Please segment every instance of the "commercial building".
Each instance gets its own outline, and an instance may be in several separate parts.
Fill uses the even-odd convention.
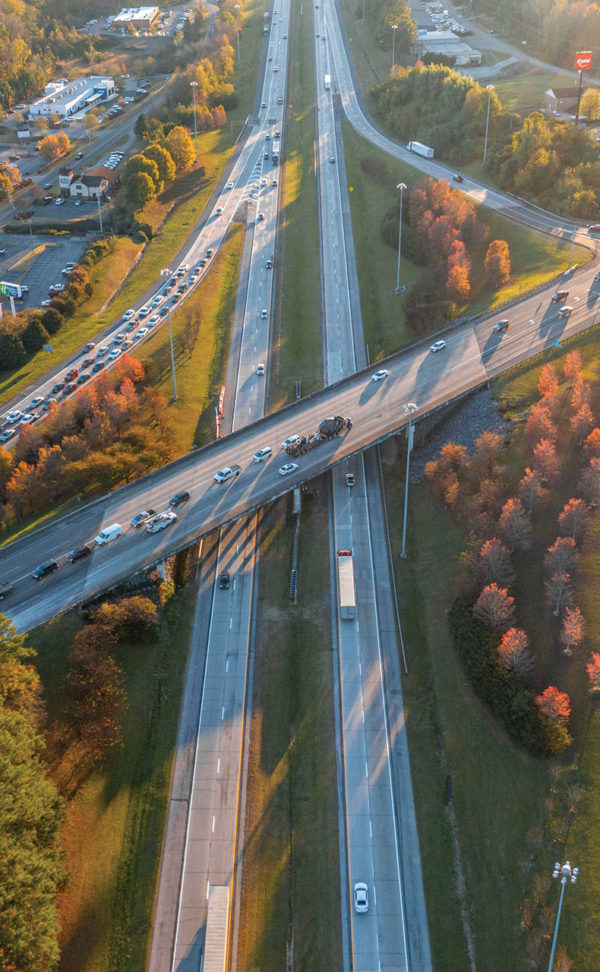
[[[119,176],[112,170],[105,166],[99,165],[80,174],[75,174],[72,168],[64,167],[59,172],[59,186],[62,196],[90,200],[96,200],[100,197],[104,197],[109,190],[120,182]]]
[[[113,79],[109,77],[92,76],[80,78],[70,82],[65,79],[49,83],[45,88],[44,95],[32,102],[29,108],[30,117],[58,115],[65,118],[83,110],[87,111],[96,104],[110,100],[115,94],[115,87]]]
[[[578,86],[561,88],[556,87],[546,90],[544,94],[544,107],[549,111],[556,112],[575,113],[579,91]]]
[[[155,25],[158,20],[160,11],[158,7],[141,7],[137,8],[123,8],[119,14],[112,21],[112,30],[126,30],[131,26],[140,31],[149,31]]]
[[[419,46],[419,57],[426,53],[444,55],[453,58],[456,67],[475,66],[481,64],[482,58],[481,52],[472,48],[451,31],[436,31],[421,32],[417,38],[417,42]]]

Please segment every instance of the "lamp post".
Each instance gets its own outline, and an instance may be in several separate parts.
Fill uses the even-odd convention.
[[[489,84],[485,87],[488,91],[488,101],[486,121],[485,136],[484,145],[483,162],[485,163],[487,154],[487,150],[488,134],[490,113],[491,95],[492,90],[494,90],[494,85]]]
[[[409,402],[404,405],[404,411],[407,412],[409,417],[407,431],[407,451],[406,468],[405,491],[404,504],[402,545],[401,558],[406,560],[406,538],[407,518],[410,457],[412,449],[414,434],[412,419],[413,413],[418,409],[418,405],[413,402]]]
[[[548,972],[552,972],[554,958],[564,894],[568,878],[570,878],[571,884],[575,884],[578,877],[579,869],[571,866],[570,862],[568,861],[562,865],[559,862],[555,863],[552,874],[553,878],[558,878],[560,875],[561,891],[554,933],[549,963],[548,968]]]
[[[240,4],[235,4],[234,8],[236,12],[236,30],[237,52],[237,58],[239,63],[240,55],[240,41],[239,22],[239,18]]]
[[[176,378],[175,371],[174,351],[171,318],[171,310],[169,306],[168,320],[169,328],[170,351],[173,387],[173,401],[177,400]],[[171,271],[170,268],[165,268],[159,272],[161,277],[167,277],[171,275]]]
[[[392,59],[392,69],[395,64],[395,45],[396,33],[398,29],[398,25],[392,25],[391,29],[393,33]]]
[[[98,192],[97,199],[98,205],[99,221],[100,233],[103,234],[103,226],[101,206],[101,195],[99,191]]]
[[[192,87],[193,95],[194,126],[194,131],[195,161],[198,162],[197,132],[196,104],[196,90],[198,86],[198,81],[191,81],[190,86]]]
[[[403,183],[399,183],[395,188],[400,191],[399,225],[398,249],[397,276],[395,292],[400,293],[404,288],[400,288],[400,277],[401,255],[402,229],[403,199],[403,191],[408,187]]]

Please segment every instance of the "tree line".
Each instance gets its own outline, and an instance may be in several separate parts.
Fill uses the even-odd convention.
[[[395,137],[405,141],[417,139],[433,147],[437,156],[450,163],[461,165],[481,159],[485,135],[489,102],[489,120],[487,164],[502,188],[524,196],[563,215],[586,219],[600,215],[600,147],[586,130],[574,128],[572,124],[534,112],[524,120],[518,115],[503,108],[496,91],[489,91],[477,82],[444,65],[427,65],[419,62],[412,68],[396,67],[391,80],[376,86],[371,92],[378,118]]]
[[[123,355],[111,371],[105,372],[66,401],[51,405],[43,424],[22,427],[13,453],[0,448],[0,517],[3,523],[19,522],[25,517],[37,514],[55,504],[93,490],[104,491],[131,480],[171,460],[173,456],[167,421],[167,401],[161,392],[146,383],[146,370],[139,360]]]
[[[415,264],[423,268],[423,272],[407,291],[404,303],[405,321],[415,334],[425,333],[452,317],[485,287],[492,292],[509,283],[511,272],[510,250],[506,240],[494,240],[488,243],[489,227],[479,218],[477,208],[460,192],[453,189],[447,181],[424,176],[410,189],[407,205],[403,206],[402,253]],[[399,209],[395,204],[387,213],[382,224],[382,235],[385,242],[395,249],[398,245]],[[390,176],[385,165],[382,173],[374,160],[364,160],[363,166],[370,175],[388,183]],[[482,265],[484,273],[475,273],[472,268]]]
[[[557,652],[586,670],[589,689],[593,694],[600,692],[600,653],[584,654],[585,617],[576,600],[574,580],[590,517],[600,498],[600,429],[591,406],[592,386],[584,379],[580,354],[575,350],[565,356],[562,381],[553,363],[542,368],[538,386],[540,398],[530,409],[524,428],[529,451],[528,463],[515,484],[504,460],[504,438],[494,433],[483,433],[470,457],[463,446],[448,442],[437,459],[427,464],[425,473],[437,496],[469,530],[470,542],[462,557],[461,590],[450,611],[450,626],[455,644],[473,686],[517,742],[537,756],[554,756],[572,743],[568,728],[572,702],[561,686],[542,684],[547,667],[566,674]],[[519,596],[534,597],[541,608],[546,605],[543,639],[552,639],[550,644],[535,643],[519,617]],[[574,490],[567,502],[556,499],[567,491]],[[534,591],[524,580],[536,577]],[[550,667],[545,659],[549,652],[555,658]]]

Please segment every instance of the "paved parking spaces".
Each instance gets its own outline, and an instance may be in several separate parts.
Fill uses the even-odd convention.
[[[28,234],[14,235],[3,234],[0,238],[0,246],[6,249],[6,255],[0,256],[0,279],[25,284],[30,288],[30,292],[23,301],[16,304],[16,309],[39,307],[42,301],[48,297],[48,289],[51,284],[65,281],[61,271],[67,262],[76,262],[85,250],[86,238],[78,237],[58,239],[46,236],[32,236]],[[36,247],[44,247],[25,271],[19,266]],[[3,307],[5,313],[8,307],[8,302],[4,300]]]

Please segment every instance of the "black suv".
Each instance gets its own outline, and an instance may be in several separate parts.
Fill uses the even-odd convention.
[[[169,502],[169,506],[173,507],[177,507],[187,502],[190,498],[190,493],[187,491],[180,491],[171,498]]]
[[[58,563],[52,560],[44,563],[35,568],[31,575],[34,579],[38,580],[55,572],[58,568]]]
[[[74,563],[92,554],[92,549],[88,545],[84,545],[69,552],[66,559],[70,563]]]

